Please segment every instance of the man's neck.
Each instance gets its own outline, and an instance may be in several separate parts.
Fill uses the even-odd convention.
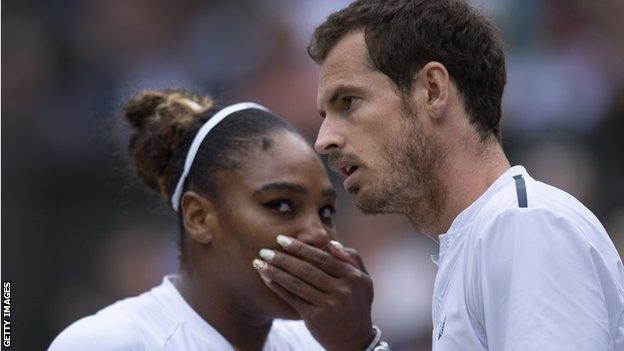
[[[499,144],[494,142],[472,153],[457,153],[457,157],[448,157],[440,173],[442,175],[441,184],[444,196],[434,216],[435,220],[426,228],[421,229],[437,242],[438,235],[446,233],[457,216],[479,198],[506,170],[510,169],[510,164]]]
[[[201,277],[196,274],[189,274],[182,269],[180,273],[180,280],[176,287],[187,302],[201,317],[227,339],[237,350],[246,351],[262,350],[272,325],[272,318],[250,316],[249,306],[237,306],[233,297],[227,292],[214,288],[217,284],[205,284]]]

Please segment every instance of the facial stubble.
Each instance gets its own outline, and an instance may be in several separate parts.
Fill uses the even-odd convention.
[[[379,175],[370,188],[366,189],[356,196],[356,204],[360,210],[369,214],[390,213],[406,215],[410,220],[415,229],[425,232],[437,221],[445,195],[440,178],[442,165],[444,157],[444,150],[437,140],[424,132],[422,123],[414,114],[403,116],[401,130],[406,131],[399,138],[390,138],[390,142],[382,146],[382,153],[387,162],[385,173],[378,169]]]

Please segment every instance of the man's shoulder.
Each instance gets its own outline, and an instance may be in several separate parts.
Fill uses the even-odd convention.
[[[520,225],[524,224],[528,225],[535,219],[569,222],[583,232],[592,231],[605,232],[600,222],[592,212],[578,200],[563,190],[536,180],[526,174],[515,177],[513,182],[508,182],[495,194],[488,201],[482,208],[477,216],[475,223],[479,226],[483,227],[494,224],[502,224],[515,218]]]
[[[503,187],[482,207],[473,224],[471,238],[495,251],[523,247],[530,249],[534,247],[551,247],[561,254],[563,247],[573,248],[585,250],[591,248],[610,258],[616,258],[617,254],[612,242],[603,226],[593,213],[578,200],[563,190],[536,180],[525,174],[520,181],[509,182]]]

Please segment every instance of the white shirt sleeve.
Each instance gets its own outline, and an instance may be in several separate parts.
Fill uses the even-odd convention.
[[[85,350],[96,351],[141,351],[146,350],[139,333],[130,322],[125,322],[121,320],[114,320],[97,315],[94,315],[80,319],[65,329],[62,333],[57,336],[48,349],[48,351],[81,351]]]
[[[505,211],[486,226],[478,244],[477,259],[481,274],[477,282],[482,295],[482,316],[489,349],[503,351],[600,350],[613,350],[614,341],[609,328],[609,313],[599,275],[604,265],[600,255],[571,221],[549,210],[538,208],[519,208]]]

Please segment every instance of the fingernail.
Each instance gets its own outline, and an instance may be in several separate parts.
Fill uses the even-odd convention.
[[[270,261],[274,258],[275,254],[276,253],[272,250],[268,249],[261,249],[259,252],[260,257],[268,261]]]
[[[289,246],[292,242],[293,241],[289,238],[283,235],[278,235],[276,239],[277,243],[283,247],[285,247]]]
[[[252,263],[253,268],[261,272],[267,269],[268,265],[265,261],[258,259],[254,259]]]
[[[335,248],[339,250],[343,249],[344,247],[340,242],[333,240],[331,240],[330,243]]]

